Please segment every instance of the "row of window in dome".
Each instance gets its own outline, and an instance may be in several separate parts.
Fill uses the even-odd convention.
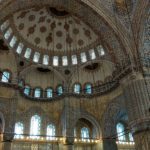
[[[91,60],[95,60],[98,53],[99,57],[101,57],[105,55],[105,51],[103,47],[100,45],[98,46],[94,49],[92,49],[87,52],[82,52],[80,53],[80,57],[75,54],[70,57],[72,58],[68,58],[68,56],[62,56],[61,58],[58,56],[54,56],[51,58],[47,55],[43,55],[41,58],[41,54],[38,52],[34,52],[34,54],[32,54],[32,49],[30,48],[26,48],[26,46],[22,43],[18,41],[16,36],[13,35],[13,31],[12,30],[9,26],[9,21],[5,21],[1,26],[1,30],[2,30],[4,34],[4,38],[8,41],[10,47],[16,49],[16,53],[21,54],[27,59],[30,59],[32,57],[33,62],[37,63],[41,63],[40,62],[44,65],[49,65],[50,63],[50,61],[52,61],[52,65],[55,66],[59,66],[61,64],[63,66],[67,66],[72,63],[72,65],[77,65],[79,62],[84,63],[88,61],[88,57]],[[71,60],[71,63],[68,61]]]
[[[32,139],[39,139],[41,135],[41,123],[42,121],[40,116],[39,115],[35,115],[31,117],[30,126],[30,130],[29,137]],[[48,124],[45,133],[46,131],[46,139],[49,140],[55,140],[57,136],[56,133],[56,127],[53,123],[49,123],[51,124]],[[15,125],[14,134],[15,134],[14,138],[19,139],[25,138],[24,137],[24,124],[20,122],[17,122]],[[89,139],[90,137],[89,129],[87,127],[83,127],[82,126],[80,135],[81,139]],[[76,131],[74,128],[74,135],[76,138]]]
[[[55,92],[52,87],[46,88],[44,91],[42,88],[38,87],[33,89],[28,85],[23,86],[25,85],[24,84],[23,80],[20,80],[18,84],[18,85],[22,90],[23,88],[23,93],[28,96],[32,96],[36,98],[51,98],[57,95],[59,96],[62,95],[65,90],[63,86],[61,85],[59,85],[57,86]],[[69,90],[73,91],[74,94],[92,94],[93,92],[93,87],[91,83],[85,83],[83,87],[82,87],[80,83],[75,83],[73,86],[73,88]],[[11,73],[8,71],[4,70],[3,72],[2,70],[0,77],[0,81],[4,83],[10,83],[11,79]]]
[[[33,97],[38,98],[46,97],[47,98],[51,98],[55,96],[56,95],[60,96],[61,95],[63,94],[64,90],[63,86],[61,85],[57,86],[56,90],[55,92],[52,88],[48,88],[44,91],[40,88],[35,88],[33,91],[30,86],[26,85],[25,84],[24,90],[24,94],[28,96],[34,95],[33,96]],[[90,83],[86,83],[83,90],[83,93],[88,94],[92,94],[92,85]],[[73,88],[73,92],[76,94],[80,94],[82,92],[81,85],[77,83],[75,84],[74,84]]]

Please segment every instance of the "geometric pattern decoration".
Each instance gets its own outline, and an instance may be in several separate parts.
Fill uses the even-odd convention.
[[[15,29],[20,37],[21,38],[25,41],[30,44],[30,45],[35,47],[34,49],[38,50],[38,49],[42,50],[57,51],[61,51],[59,52],[65,51],[67,52],[71,50],[71,51],[75,51],[83,49],[85,49],[90,46],[97,42],[99,38],[98,37],[94,31],[90,28],[90,26],[85,23],[79,18],[64,10],[63,11],[67,12],[60,16],[59,14],[63,14],[61,10],[54,8],[52,10],[48,7],[44,7],[40,8],[32,8],[30,9],[17,12],[13,15],[13,19],[12,21]]]

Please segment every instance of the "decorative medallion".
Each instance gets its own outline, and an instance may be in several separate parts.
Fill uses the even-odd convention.
[[[34,21],[35,19],[35,15],[30,15],[29,17],[29,21]]]
[[[62,49],[62,44],[60,43],[59,42],[56,46],[57,49]]]
[[[79,41],[78,39],[78,45],[80,46],[84,45],[84,41],[80,39]]]
[[[36,25],[34,25],[28,29],[28,33],[27,36],[29,36],[29,35],[34,33],[35,31]]]
[[[79,29],[75,28],[74,27],[73,32],[76,36],[79,32]]]
[[[38,23],[42,23],[45,22],[46,16],[42,16],[41,18],[40,16]]]
[[[18,28],[20,29],[18,30],[23,30],[24,28],[24,23],[21,23]]]
[[[57,31],[56,33],[57,37],[62,37],[63,34],[62,31]]]
[[[47,30],[45,26],[41,26],[43,27],[40,27],[40,31],[41,33],[45,33]]]
[[[34,41],[35,41],[36,44],[39,44],[41,40],[40,39],[39,37],[36,37]]]

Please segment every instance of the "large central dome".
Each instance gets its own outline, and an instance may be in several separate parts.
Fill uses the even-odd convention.
[[[47,50],[51,52],[56,51],[61,53],[65,51],[75,51],[85,49],[89,49],[89,47],[93,46],[98,41],[98,37],[92,29],[85,23],[79,18],[74,15],[71,14],[65,10],[61,8],[48,7],[44,7],[40,8],[33,8],[15,13],[12,19],[13,24],[12,25],[13,30],[17,31],[17,35],[22,42],[27,44],[30,48],[35,49],[37,51],[41,50],[39,51]]]

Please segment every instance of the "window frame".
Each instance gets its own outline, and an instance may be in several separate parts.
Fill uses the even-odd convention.
[[[92,83],[88,82],[84,84],[84,93],[90,95],[93,93],[93,87]],[[92,87],[90,88],[91,92],[89,93],[90,92],[86,92],[88,91],[87,86],[88,85],[90,85]]]
[[[1,82],[4,83],[11,83],[12,75],[11,71],[7,69],[3,70],[2,69]],[[8,78],[6,77],[4,76],[4,72],[9,73],[9,77]],[[2,81],[3,79],[3,75],[5,79],[6,78],[7,78],[7,81]]]
[[[55,140],[56,138],[56,128],[55,124],[51,123],[47,125],[46,132],[47,138],[46,136],[47,140]],[[48,127],[52,126],[51,127],[53,128],[49,128],[51,131],[52,129],[52,134],[51,135],[49,134],[48,133]]]
[[[88,127],[82,127],[80,133],[81,135],[80,136],[82,140],[87,140],[90,139],[90,131]],[[84,133],[83,133],[83,129],[86,129],[86,131],[88,131],[88,132],[86,132],[86,137],[83,136]],[[88,136],[87,136],[88,133]],[[85,132],[85,131],[84,131]]]
[[[73,93],[76,94],[81,94],[82,92],[82,86],[79,82],[75,82],[73,85]],[[79,85],[80,87],[80,88],[79,92],[75,92],[75,85]]]
[[[30,123],[30,138],[33,139],[38,139],[41,137],[39,136],[41,133],[41,127],[42,123],[41,125],[42,121],[41,118],[38,114],[34,114],[36,115],[31,116]],[[32,120],[33,119],[35,118],[33,117],[38,117],[35,119],[38,119],[37,132],[36,130],[37,133],[33,133],[33,130],[35,132],[35,127],[31,127],[34,125],[34,124]],[[34,130],[32,129],[34,128]]]
[[[56,90],[56,94],[59,96],[63,95],[64,91],[63,85],[62,84],[58,84],[60,85],[57,85]],[[60,87],[62,87],[62,93],[59,94],[58,89]]]
[[[50,99],[54,97],[54,89],[51,87],[47,87],[45,90],[45,96],[46,98],[50,98]],[[52,91],[51,95],[52,93],[52,96],[50,97],[47,96],[47,90],[48,90],[51,89]]]
[[[25,136],[23,136],[24,132],[24,124],[21,122],[17,122],[15,123],[14,134],[15,134],[14,138],[17,139],[21,139]],[[22,132],[21,130],[22,133],[18,133],[18,135],[15,130],[16,130],[17,127],[15,126],[18,124],[22,125],[22,130],[21,128]]]
[[[42,97],[42,91],[43,91],[41,87],[36,87],[34,88],[33,97],[37,99]],[[34,95],[37,93],[35,93],[37,89],[40,91],[40,95],[38,97]]]
[[[26,96],[30,96],[31,94],[31,86],[29,84],[25,84],[23,91],[23,92]],[[29,94],[26,94],[25,92],[26,86],[29,87]]]

